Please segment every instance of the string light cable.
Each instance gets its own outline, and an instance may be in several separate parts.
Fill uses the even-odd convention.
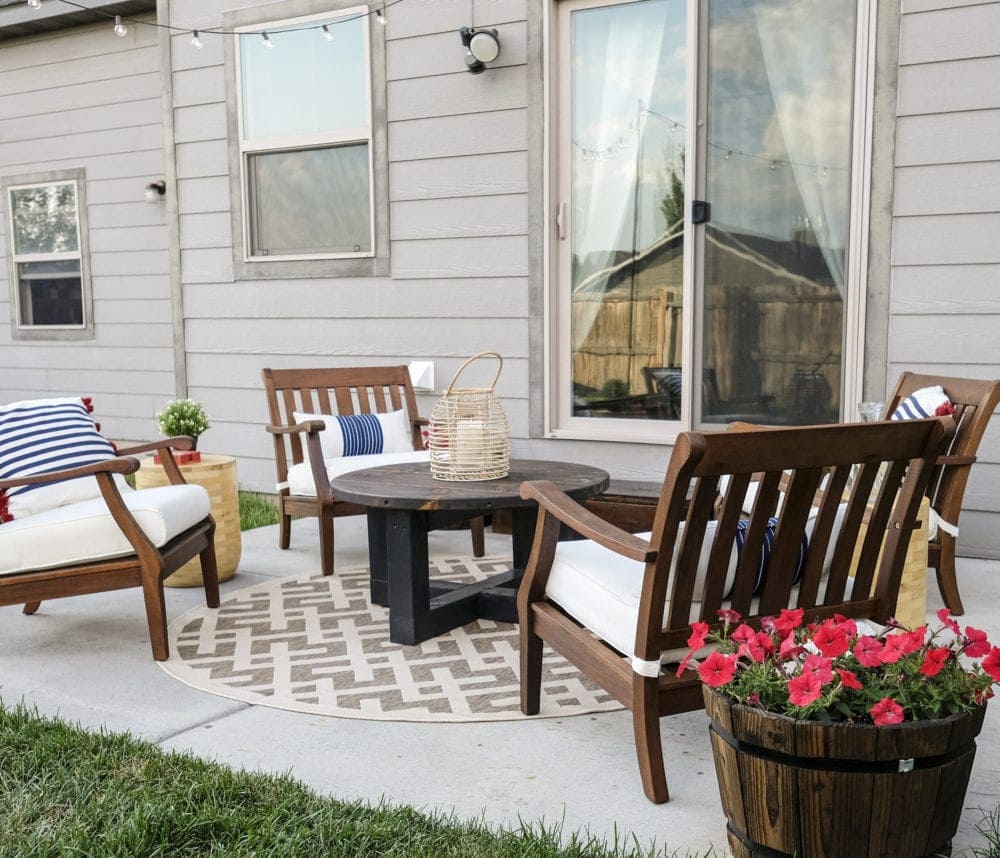
[[[385,0],[374,5],[366,11],[331,21],[326,23],[284,27],[272,31],[270,36],[266,30],[228,30],[222,27],[194,28],[138,19],[112,13],[85,5],[74,0],[49,0],[78,10],[90,12],[102,19],[113,22],[115,34],[122,37],[127,34],[128,26],[143,26],[166,30],[173,33],[190,34],[192,47],[199,49],[204,45],[202,35],[256,35],[261,37],[266,47],[274,47],[271,35],[290,32],[315,31],[321,34],[324,39],[332,42],[334,37],[331,27],[365,18],[371,18],[384,27],[387,19],[386,11],[403,0]],[[36,10],[41,8],[41,0],[26,0],[26,6]]]

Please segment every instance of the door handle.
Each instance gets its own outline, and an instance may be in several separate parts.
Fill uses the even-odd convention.
[[[558,237],[561,240],[565,240],[567,236],[567,226],[566,222],[567,206],[566,201],[560,201],[557,207],[556,214],[556,221]]]

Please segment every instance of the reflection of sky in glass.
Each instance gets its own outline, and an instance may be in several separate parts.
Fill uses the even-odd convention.
[[[246,34],[240,37],[244,135],[248,139],[319,133],[367,126],[367,65],[365,61],[364,20],[360,18],[339,23],[318,20],[309,23],[316,28],[326,22],[334,36],[333,42],[327,42],[315,29],[284,33],[279,27],[268,32],[274,48],[267,49],[259,35]]]
[[[644,0],[633,3],[575,11],[572,16],[572,127],[574,252],[581,257],[601,252],[645,247],[664,232],[665,222],[659,207],[669,187],[670,168],[682,171],[685,114],[686,10],[685,0]],[[638,160],[639,194],[634,194]],[[633,224],[637,200],[638,216]]]

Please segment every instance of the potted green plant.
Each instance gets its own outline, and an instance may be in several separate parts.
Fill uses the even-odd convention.
[[[777,855],[930,856],[947,847],[958,826],[987,700],[1000,680],[1000,647],[991,645],[983,631],[967,626],[963,630],[945,608],[938,612],[939,627],[908,630],[892,622],[884,628],[838,616],[804,625],[804,610],[785,610],[752,629],[733,610],[720,610],[721,627],[713,633],[706,623],[695,623],[689,643],[693,648],[677,672],[696,666],[701,677],[722,802],[733,856]]]
[[[161,432],[165,437],[190,436],[194,439],[194,448],[189,452],[185,451],[174,454],[174,458],[181,464],[201,461],[201,455],[196,449],[198,437],[210,427],[210,420],[203,407],[199,402],[191,399],[179,399],[170,402],[155,415]],[[154,457],[154,461],[158,461],[158,457]]]

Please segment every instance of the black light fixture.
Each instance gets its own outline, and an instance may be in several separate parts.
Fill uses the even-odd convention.
[[[157,180],[146,185],[145,190],[145,201],[149,203],[154,203],[163,198],[166,191],[166,184],[164,180]]]
[[[500,52],[500,46],[497,29],[488,28],[473,28],[465,27],[460,30],[461,42],[467,49],[465,60],[468,71],[475,74],[483,72],[487,64],[495,60]]]

